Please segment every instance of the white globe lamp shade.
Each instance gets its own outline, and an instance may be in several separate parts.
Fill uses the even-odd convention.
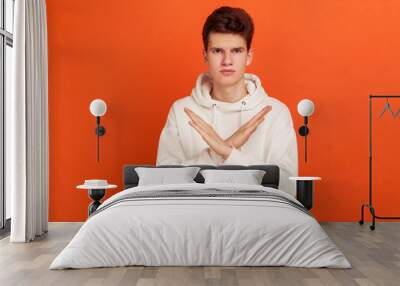
[[[314,112],[314,104],[311,100],[307,99],[302,99],[298,104],[297,108],[298,112],[301,116],[306,117],[311,116]]]
[[[107,107],[106,103],[103,100],[99,99],[94,99],[90,104],[90,111],[94,116],[99,117],[97,116],[102,116],[106,113]]]

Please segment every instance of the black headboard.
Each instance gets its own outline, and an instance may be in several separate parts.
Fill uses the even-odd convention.
[[[262,183],[263,186],[270,187],[278,189],[279,185],[279,167],[275,165],[252,165],[248,166],[236,165],[221,165],[217,166],[207,165],[189,165],[192,166],[196,166],[202,169],[219,169],[242,170],[251,169],[262,170],[267,171],[263,178]],[[125,165],[123,169],[123,175],[124,189],[135,187],[138,185],[139,178],[135,170],[136,167],[161,167],[165,168],[172,167],[186,167],[181,165],[160,165],[156,166],[152,165]],[[204,183],[204,179],[200,173],[193,179],[198,183]]]

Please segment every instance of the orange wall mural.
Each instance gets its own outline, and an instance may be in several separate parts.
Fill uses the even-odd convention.
[[[155,164],[159,137],[170,106],[174,100],[190,94],[198,74],[206,69],[202,56],[201,30],[206,17],[216,8],[225,5],[244,8],[255,21],[254,60],[248,71],[259,76],[268,94],[284,102],[291,111],[296,130],[302,125],[302,119],[297,113],[297,103],[305,97],[314,101],[316,109],[309,122],[308,163],[304,162],[304,139],[298,135],[299,159],[299,175],[321,176],[323,180],[316,183],[314,215],[321,221],[358,221],[360,207],[368,198],[368,94],[400,94],[400,27],[399,23],[400,1],[247,1],[133,1],[125,0],[111,1],[49,0],[47,4],[49,63],[49,117],[50,169],[49,212],[50,221],[84,221],[87,217],[87,207],[90,201],[85,191],[74,188],[86,179],[101,178],[117,184],[119,188],[109,191],[106,197],[122,190],[122,169],[124,164],[133,163]],[[399,120],[385,115],[379,120],[377,116],[385,103],[377,101],[374,106],[374,195],[378,215],[399,215],[400,194],[398,190]],[[95,97],[107,101],[108,110],[102,121],[107,133],[101,139],[101,162],[96,162],[95,118],[89,113],[89,104]],[[394,110],[400,109],[400,101],[392,100]]]

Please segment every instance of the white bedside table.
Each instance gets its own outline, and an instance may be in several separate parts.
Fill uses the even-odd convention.
[[[304,177],[299,176],[301,177],[289,177],[290,180],[292,180],[296,181],[296,199],[299,201],[309,210],[313,207],[313,182],[317,180],[321,180],[321,178],[319,177],[302,176]]]
[[[117,185],[109,184],[104,185],[98,186],[85,184],[76,186],[77,189],[86,189],[88,192],[89,197],[94,201],[88,206],[88,216],[90,216],[101,204],[100,200],[103,198],[107,189],[112,189],[117,187]]]

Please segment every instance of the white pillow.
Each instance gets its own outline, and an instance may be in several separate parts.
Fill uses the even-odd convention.
[[[262,184],[262,180],[266,172],[261,170],[225,170],[211,169],[201,170],[200,172],[204,178],[206,183],[232,183],[243,184],[260,185]]]
[[[158,168],[136,167],[135,170],[139,177],[138,186],[152,185],[175,184],[191,183],[195,183],[194,179],[201,168],[197,167],[163,168]]]

